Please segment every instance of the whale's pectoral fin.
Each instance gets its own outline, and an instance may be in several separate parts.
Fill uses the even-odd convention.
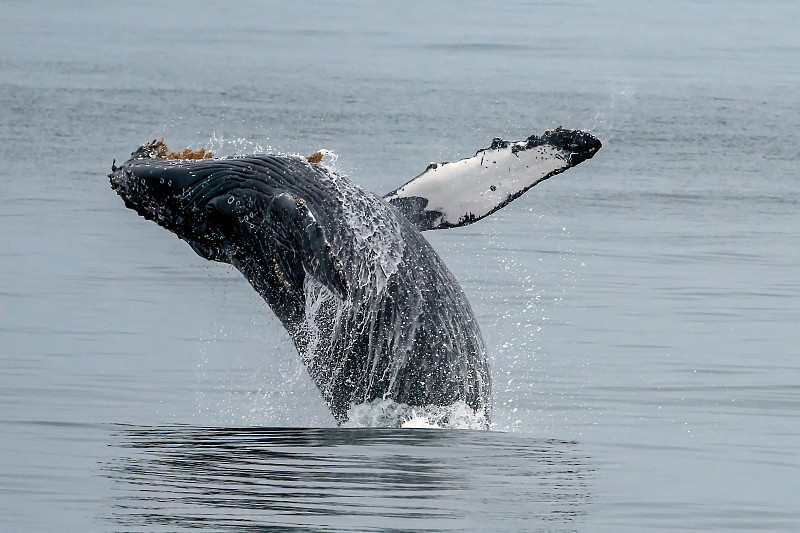
[[[321,226],[303,199],[294,197],[287,193],[282,193],[275,198],[272,203],[272,208],[286,223],[286,227],[303,252],[304,266],[307,271],[325,285],[340,298],[344,299],[348,296],[350,287],[341,261],[335,253]]]
[[[219,199],[214,212],[234,218],[238,221],[239,231],[253,234],[253,240],[267,246],[266,254],[274,257],[276,267],[281,271],[281,278],[295,282],[297,290],[302,290],[302,271],[298,272],[298,268],[315,277],[340,298],[345,299],[349,293],[350,286],[345,275],[343,265],[335,253],[321,226],[303,200],[285,192],[259,197],[259,201],[253,202],[254,195],[251,190],[241,202],[229,200],[236,197],[236,192]]]
[[[539,183],[592,157],[602,146],[598,139],[586,132],[563,129],[559,127],[540,136],[533,135],[524,141],[510,142],[498,138],[487,148],[478,151],[474,157],[447,163],[431,163],[424,172],[398,189],[382,198],[401,211],[420,231],[464,226],[477,221],[500,209]]]

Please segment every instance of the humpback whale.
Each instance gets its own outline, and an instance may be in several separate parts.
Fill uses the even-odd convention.
[[[491,377],[481,333],[463,289],[420,232],[468,225],[492,214],[537,184],[588,159],[600,149],[602,143],[589,133],[559,128],[515,143],[497,139],[471,157],[450,163],[431,163],[422,174],[382,197],[370,193],[321,163],[322,152],[309,157],[261,154],[218,158],[203,151],[169,152],[162,140],[144,144],[122,165],[111,164],[110,184],[129,208],[177,235],[204,259],[233,264],[266,301],[290,335],[308,371],[336,420],[342,424],[353,406],[384,399],[411,406],[449,406],[461,401],[489,420],[491,405]]]

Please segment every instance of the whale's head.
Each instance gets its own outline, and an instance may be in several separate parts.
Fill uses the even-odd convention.
[[[194,159],[207,159],[204,152],[183,152],[185,159],[174,153],[168,153],[174,157],[167,158],[166,147],[162,142],[152,141],[133,152],[130,159],[119,167],[114,163],[109,177],[112,189],[122,198],[127,207],[134,210],[145,219],[154,221],[190,244],[197,253],[207,259],[230,263],[230,240],[225,238],[224,218],[216,218],[216,206],[226,189],[223,180],[215,179],[213,170],[208,164],[211,160],[204,161],[205,166],[188,164]],[[202,157],[193,157],[196,153]]]
[[[164,156],[157,143],[150,143],[141,147],[119,168],[114,162],[109,178],[112,186],[130,209],[174,233],[189,244],[196,253],[205,259],[232,264],[241,270],[269,302],[276,302],[279,294],[298,294],[303,292],[305,273],[311,272],[339,297],[345,298],[350,288],[341,264],[328,239],[327,229],[319,223],[310,202],[292,193],[291,183],[314,179],[314,169],[303,158],[259,156],[216,159],[192,156],[185,151],[177,154],[180,158],[170,159]]]

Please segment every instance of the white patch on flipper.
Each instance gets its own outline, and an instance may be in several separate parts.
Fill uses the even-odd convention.
[[[442,213],[441,224],[460,225],[464,217],[474,216],[480,218],[491,212],[553,172],[568,167],[568,153],[551,145],[546,144],[524,149],[526,141],[520,141],[498,149],[488,149],[480,151],[473,157],[449,163],[433,164],[423,173],[383,199],[389,201],[397,197],[419,197],[428,200],[425,211]],[[511,150],[516,146],[518,151]]]

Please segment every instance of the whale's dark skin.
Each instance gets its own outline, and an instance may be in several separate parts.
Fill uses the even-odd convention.
[[[158,157],[155,142],[141,147],[121,166],[112,165],[111,185],[128,207],[176,234],[205,259],[228,263],[239,269],[272,309],[291,336],[307,368],[335,418],[343,423],[351,406],[382,398],[413,406],[447,406],[462,401],[489,421],[491,402],[491,381],[483,339],[469,304],[458,282],[419,231],[438,228],[429,221],[442,215],[427,208],[427,199],[397,197],[396,192],[382,200],[322,166],[297,156],[259,155],[232,158],[172,161]],[[601,144],[589,134],[558,129],[547,142],[552,145],[580,140],[580,148],[568,148],[561,167],[538,179],[536,183],[593,156]],[[499,207],[459,222],[465,226],[513,200],[510,195]],[[487,149],[508,149],[508,143]],[[453,227],[447,220],[437,227]],[[521,143],[514,150],[527,150]]]
[[[467,299],[457,281],[418,230],[392,206],[326,170],[297,157],[263,156],[218,160],[172,162],[148,157],[144,148],[110,174],[111,184],[131,209],[175,233],[204,258],[229,263],[238,268],[273,310],[293,339],[307,367],[337,421],[345,421],[349,406],[385,397],[408,405],[449,405],[462,400],[475,410],[488,412],[491,387],[483,340]],[[308,294],[321,294],[321,305],[311,330],[306,315]]]

